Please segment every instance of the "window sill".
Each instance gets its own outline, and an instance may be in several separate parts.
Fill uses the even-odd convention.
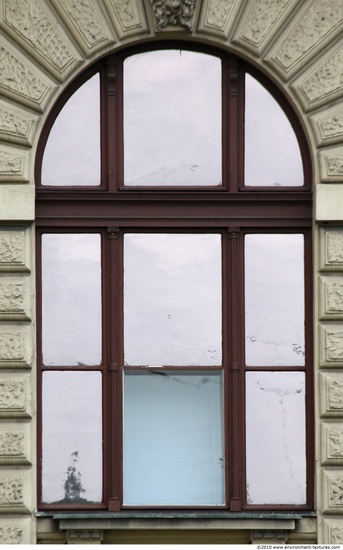
[[[291,531],[296,528],[296,522],[304,517],[316,517],[313,513],[272,512],[248,513],[234,513],[219,511],[178,512],[172,511],[125,511],[112,513],[97,512],[91,513],[83,512],[40,512],[36,513],[37,518],[50,518],[58,522],[59,529],[63,531],[78,530],[103,530],[126,529],[183,529],[187,530],[196,529],[254,530]]]

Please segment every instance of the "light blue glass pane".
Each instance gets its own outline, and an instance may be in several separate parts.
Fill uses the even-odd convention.
[[[249,75],[246,75],[245,135],[245,186],[302,186],[304,182],[302,162],[299,145],[293,129],[283,110],[272,96],[259,82]]]
[[[222,179],[221,128],[221,60],[216,57],[196,52],[173,50],[163,50],[134,55],[126,59],[124,65],[124,158],[125,186],[218,186]]]
[[[126,234],[124,242],[124,308],[125,362],[129,365],[176,365],[208,366],[221,364],[221,236],[214,234]]]
[[[44,372],[43,377],[43,461],[42,483],[43,487],[42,500],[47,503],[74,504],[86,504],[102,501],[102,410],[101,387],[101,372],[54,372]]]
[[[98,73],[81,86],[71,97],[60,112],[55,121],[48,138],[45,149],[42,166],[42,185],[47,186],[98,186],[100,182],[100,102],[99,77]]]
[[[85,365],[96,365],[101,363],[101,251],[100,234],[43,234],[42,239],[42,321],[43,361],[46,366]]]
[[[306,500],[305,411],[305,378],[304,373],[294,372],[249,372],[246,376],[246,385],[247,475],[247,500],[249,504],[283,504],[288,505],[305,504]]]
[[[245,236],[245,275],[246,347],[246,364],[250,366],[303,366],[305,359],[304,324],[304,236],[297,234],[258,234]]]
[[[222,375],[218,373],[201,372],[193,373],[179,373],[154,369],[144,373],[126,373],[124,383],[124,503],[134,505],[219,505],[224,503],[224,468],[222,385]]]

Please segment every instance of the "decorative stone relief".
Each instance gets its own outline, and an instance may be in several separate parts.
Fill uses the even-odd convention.
[[[198,30],[210,32],[216,34],[218,33],[223,35],[229,24],[233,10],[235,0],[209,0],[203,3],[203,12],[201,15]]]
[[[4,526],[0,526],[0,538],[1,544],[24,544],[24,531],[23,527],[16,526],[10,525],[6,525]]]
[[[156,20],[156,30],[159,32],[169,26],[179,26],[185,30],[192,31],[192,22],[195,6],[195,0],[151,0],[153,10]]]
[[[343,470],[335,469],[337,470],[331,470],[323,471],[323,492],[322,496],[323,502],[323,512],[328,513],[338,514],[342,514],[343,510]]]
[[[333,423],[331,424],[323,424],[322,427],[322,463],[328,465],[338,465],[343,464],[343,424],[339,423]]]
[[[23,287],[23,283],[6,283],[0,282],[0,312],[7,313],[24,313],[24,302]]]
[[[126,36],[148,32],[148,27],[146,18],[144,8],[140,0],[107,0],[108,10],[114,26],[119,38]]]
[[[324,334],[324,348],[321,347],[322,354],[322,358],[321,362],[322,366],[343,366],[343,328],[331,327],[321,327],[321,335]],[[320,343],[322,347],[322,340]]]
[[[291,32],[273,57],[274,60],[288,73],[293,67],[299,68],[299,63],[309,54],[322,47],[326,39],[331,38],[334,31],[338,32],[343,25],[342,0],[314,0],[299,20],[293,31]]]
[[[320,161],[321,177],[321,182],[335,182],[339,183],[343,182],[343,147],[333,149],[324,151],[320,153],[319,157]]]
[[[34,120],[22,116],[6,107],[3,107],[0,103],[0,139],[26,144],[26,145],[31,144],[31,137]]]
[[[9,413],[21,413],[22,416],[26,412],[27,404],[26,381],[27,380],[21,379],[6,378],[8,379],[0,379],[0,410],[1,416],[6,416],[6,414],[13,416]]]
[[[23,488],[24,490],[23,481],[21,478],[8,478],[0,477],[0,507],[6,505],[23,505]]]
[[[299,83],[295,82],[293,86],[296,92],[300,90],[301,94],[299,96],[301,100],[305,100],[305,105],[311,109],[342,96],[343,92],[341,69],[343,62],[343,49],[341,48],[333,53],[325,61],[320,64],[319,68],[303,79]]]
[[[28,182],[27,167],[27,153],[22,151],[14,152],[7,150],[2,149],[0,152],[0,182],[3,181],[7,183],[14,182]]]
[[[321,271],[343,271],[343,231],[330,229],[322,229],[320,235]]]
[[[234,41],[242,42],[249,46],[249,45],[253,46],[253,51],[259,48],[263,42],[280,21],[286,10],[295,2],[292,0],[278,0],[276,3],[275,0],[256,0],[252,2],[250,10],[242,20],[244,23],[239,26],[236,39]]]
[[[19,271],[25,267],[25,236],[23,231],[0,231],[0,271],[8,270]]]
[[[22,62],[10,52],[7,48],[0,44],[0,90],[12,99],[22,102],[39,111],[43,111],[43,106],[50,88],[33,70],[28,68],[28,63]]]
[[[87,50],[93,50],[109,41],[107,34],[101,21],[96,8],[96,3],[91,0],[53,0],[54,5],[73,32],[76,29],[78,36],[82,41],[80,45],[85,46]]]
[[[25,452],[24,447],[24,432],[12,432],[6,431],[4,432],[0,432],[0,456],[15,457],[19,457],[24,456]]]
[[[320,397],[321,415],[325,417],[343,417],[343,373],[337,372],[334,376],[327,374],[321,374],[320,379]]]
[[[321,300],[320,301],[321,318],[326,319],[343,318],[343,278],[336,278],[328,277],[320,280],[321,291],[320,296]]]
[[[4,0],[4,21],[5,27],[9,27],[8,31],[14,31],[16,39],[29,46],[33,53],[37,53],[47,61],[49,70],[50,64],[60,76],[75,60],[75,56],[71,54],[70,49],[66,46],[65,38],[60,31],[56,21],[48,11],[45,6],[47,4],[34,0]]]
[[[0,368],[26,368],[31,367],[30,360],[30,352],[31,346],[29,337],[30,333],[30,327],[26,327],[25,329],[13,329],[9,326],[5,326],[1,325],[0,338]]]
[[[318,539],[327,544],[343,544],[343,523],[340,518],[330,519],[324,517],[322,523],[322,536]]]
[[[339,143],[343,141],[343,108],[342,103],[334,106],[330,109],[326,109],[325,112],[313,115],[310,120],[316,139],[317,145],[325,145]]]

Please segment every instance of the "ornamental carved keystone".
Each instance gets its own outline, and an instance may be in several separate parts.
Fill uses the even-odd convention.
[[[292,2],[292,0],[280,0],[276,2],[273,0],[255,0],[249,14],[241,36],[243,40],[247,41],[256,47],[260,45],[280,18],[287,8]]]
[[[314,48],[320,47],[324,39],[329,37],[336,30],[343,26],[342,0],[317,0],[312,3],[299,21],[295,28],[286,39],[275,56],[275,59],[280,65],[286,71],[297,64]]]
[[[61,74],[74,60],[59,32],[55,22],[51,17],[49,13],[44,7],[44,3],[33,0],[5,0],[4,5],[4,22],[27,44],[40,54],[53,67]]]
[[[178,26],[189,31],[192,29],[192,19],[194,14],[195,4],[195,0],[151,0],[152,6],[156,20],[156,30],[160,32],[166,27],[171,26]]]
[[[23,544],[24,542],[23,529],[24,528],[11,525],[5,525],[0,527],[0,536],[1,544]]]

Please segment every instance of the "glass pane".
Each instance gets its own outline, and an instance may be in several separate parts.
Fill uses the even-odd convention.
[[[135,55],[126,59],[124,65],[124,158],[125,186],[216,186],[221,184],[222,163],[221,158],[221,60],[213,56],[193,52],[176,50],[162,50]]]
[[[124,244],[124,303],[125,363],[131,365],[221,365],[221,235],[189,234],[126,234]]]
[[[247,501],[251,504],[304,504],[306,500],[306,470],[305,447],[305,378],[303,373],[295,372],[280,373],[272,372],[248,372],[247,376],[246,401],[247,456]]]
[[[42,185],[49,186],[98,186],[100,182],[100,108],[99,75],[97,74],[80,87],[67,102],[59,114],[51,130],[45,149],[42,166]]]
[[[42,498],[43,502],[61,504],[85,504],[102,502],[102,415],[101,392],[101,372],[65,372],[43,372],[43,468],[42,481],[43,487]]]
[[[42,238],[42,335],[43,361],[45,365],[80,365],[96,365],[101,363],[101,275],[100,236],[96,234],[45,234]]]
[[[221,373],[198,372],[194,373],[177,373],[169,371],[151,371],[140,373],[126,373],[124,384],[124,503],[135,505],[216,505],[224,503],[224,483],[223,418]]]
[[[246,74],[245,135],[245,185],[250,186],[303,186],[303,171],[301,155],[296,136],[290,123],[284,112],[268,91],[256,80]]]
[[[250,366],[300,366],[304,365],[304,253],[303,235],[259,234],[261,235],[247,235],[245,239],[245,252],[246,318],[246,364]]]

